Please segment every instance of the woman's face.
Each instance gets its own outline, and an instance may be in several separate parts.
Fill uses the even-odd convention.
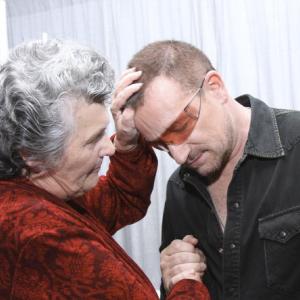
[[[80,196],[95,186],[98,181],[98,175],[102,162],[104,156],[110,156],[114,154],[115,150],[114,146],[106,133],[106,128],[109,122],[109,117],[105,106],[100,104],[89,104],[82,100],[74,109],[74,128],[61,163],[56,169],[49,172],[43,177],[45,179],[31,180],[37,185],[45,189],[49,192],[63,199]]]

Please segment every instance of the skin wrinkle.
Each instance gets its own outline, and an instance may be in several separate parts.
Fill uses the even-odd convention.
[[[104,156],[113,154],[115,150],[109,138],[105,133],[109,120],[107,111],[105,106],[101,104],[88,104],[84,101],[75,108],[74,115],[74,130],[68,144],[60,165],[56,168],[42,176],[40,174],[32,175],[31,179],[34,184],[50,192],[55,190],[59,197],[64,198],[68,198],[80,196],[85,192],[95,186],[98,180],[98,173]],[[103,135],[92,143],[86,143],[93,137],[99,133],[103,131]]]

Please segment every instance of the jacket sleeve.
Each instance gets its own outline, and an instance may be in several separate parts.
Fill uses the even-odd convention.
[[[138,146],[133,150],[129,152],[116,152],[110,159],[110,164],[106,176],[100,176],[97,186],[90,191],[84,196],[83,203],[90,213],[97,217],[109,232],[113,234],[119,229],[129,224],[131,224],[139,220],[145,215],[150,204],[150,196],[153,188],[155,176],[157,168],[157,159],[153,150],[140,138]]]
[[[194,280],[188,279],[184,279],[175,284],[168,295],[166,299],[169,300],[197,300],[210,300],[209,292],[203,283]]]

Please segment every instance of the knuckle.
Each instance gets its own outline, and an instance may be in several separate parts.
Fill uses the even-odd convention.
[[[182,272],[183,270],[183,269],[182,265],[175,265],[171,270],[171,272],[170,272],[172,276],[174,276]]]
[[[175,240],[173,240],[171,244],[172,247],[177,250],[180,249],[181,243],[181,241],[177,239]]]
[[[161,270],[165,270],[167,268],[167,264],[164,260],[160,262],[160,268]]]
[[[196,253],[200,259],[200,261],[206,261],[206,257],[203,252],[199,249],[196,249]]]
[[[207,269],[207,265],[205,263],[201,263],[200,265],[200,269],[204,271]]]
[[[173,240],[170,245],[170,246],[175,247],[176,243],[177,245],[178,240]]]
[[[172,277],[169,281],[169,289],[170,289],[175,285],[177,281],[176,278]]]
[[[168,248],[169,247],[164,248],[160,253],[160,257],[162,258],[165,254]]]

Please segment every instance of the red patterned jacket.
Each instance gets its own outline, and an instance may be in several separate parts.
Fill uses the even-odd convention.
[[[111,159],[111,163],[106,176],[100,176],[98,185],[82,197],[65,202],[31,184],[27,179],[0,181],[0,299],[22,300],[67,299],[88,299],[135,300],[157,299],[156,292],[148,279],[142,271],[128,256],[124,251],[114,240],[111,235],[124,226],[136,222],[144,216],[150,203],[150,199],[156,168],[156,158],[152,150],[144,145],[129,153],[116,153]],[[207,291],[202,284],[191,280],[183,280],[174,286],[168,299],[208,299]]]

